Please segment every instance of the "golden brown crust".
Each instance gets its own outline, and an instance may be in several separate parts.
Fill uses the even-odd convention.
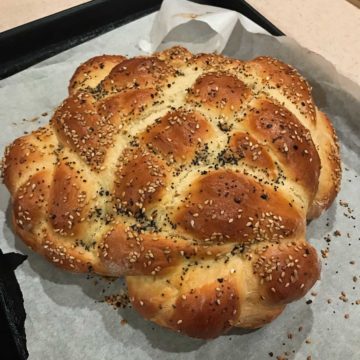
[[[174,67],[182,67],[185,63],[189,61],[193,58],[193,54],[185,48],[184,48],[180,46],[176,46],[169,48],[162,51],[158,53],[153,54],[161,60],[169,62]]]
[[[164,162],[145,149],[138,149],[134,149],[125,150],[119,161],[119,166],[114,179],[115,191],[115,202],[118,210],[130,211],[133,215],[137,215],[138,212],[142,213],[151,204],[159,200],[165,190],[167,180],[166,180],[168,171]]]
[[[112,124],[105,119],[99,116],[94,105],[95,99],[88,93],[79,92],[65,100],[55,113],[51,121],[61,140],[78,153],[81,158],[94,170],[100,170],[104,161],[107,149],[111,143],[111,138],[117,130]]]
[[[285,108],[275,104],[267,100],[258,100],[254,106],[254,110],[249,113],[245,120],[246,124],[253,135],[268,146],[284,166],[286,174],[291,177],[294,182],[302,184],[306,190],[309,199],[311,202],[317,192],[320,170],[320,161],[318,153],[312,140],[310,133],[292,113]]]
[[[161,86],[171,72],[171,68],[163,61],[155,57],[141,57],[125,60],[114,67],[101,84],[103,90],[110,93],[117,92],[125,89],[136,88],[134,89],[155,88]]]
[[[106,98],[98,104],[98,114],[107,119],[117,128],[121,128],[125,125],[127,121],[136,120],[132,117],[139,115],[149,106],[156,95],[156,91],[153,89],[130,89]]]
[[[193,189],[185,197],[182,208],[176,216],[176,224],[196,238],[206,242],[236,242],[240,244],[250,244],[260,241],[277,241],[294,235],[303,232],[304,228],[303,220],[294,207],[289,206],[288,201],[279,194],[275,193],[273,189],[261,185],[247,176],[229,171],[214,172],[201,178],[198,182],[194,183]]]
[[[125,59],[125,56],[113,55],[103,55],[101,56],[97,56],[90,59],[78,67],[71,79],[68,88],[69,94],[73,94],[79,90],[83,90],[95,88],[99,83],[102,80],[107,76],[112,69],[114,67]]]
[[[339,143],[334,129],[330,121],[324,113],[318,111],[317,123],[319,130],[314,137],[314,141],[317,146],[321,161],[321,168],[319,180],[319,187],[314,200],[309,209],[307,217],[310,220],[319,217],[321,213],[330,207],[334,200],[340,189],[341,175],[341,162],[339,154]]]
[[[86,229],[82,224],[88,216],[89,210],[90,197],[88,193],[88,187],[84,187],[84,179],[86,182],[86,177],[82,176],[80,171],[73,167],[73,164],[61,161],[56,168],[48,197],[49,205],[49,219],[53,230],[63,236],[81,236],[80,233],[86,231]]]
[[[221,272],[217,272],[218,277],[213,278],[213,273],[209,271],[210,277],[205,280],[200,286],[192,287],[191,281],[192,277],[198,277],[206,276],[206,271],[201,273],[196,271],[191,275],[191,269],[188,273],[183,265],[183,271],[179,278],[170,275],[165,278],[159,278],[158,282],[152,282],[148,276],[144,281],[142,289],[138,289],[139,284],[137,277],[129,276],[128,280],[129,296],[133,306],[146,318],[158,322],[167,327],[173,330],[184,333],[190,336],[205,339],[214,338],[233,326],[237,322],[241,312],[241,303],[239,291],[235,278],[222,276]],[[187,285],[186,287],[182,287],[182,282]],[[158,283],[162,284],[161,288],[158,288]],[[179,286],[180,288],[174,289]]]
[[[17,139],[6,148],[3,164],[2,174],[4,183],[12,194],[14,194],[19,186],[23,184],[29,177],[36,172],[44,170],[55,160],[54,151],[57,146],[56,138],[53,133],[52,129],[48,127],[43,127],[29,135],[26,135]]]
[[[82,273],[86,272],[90,272],[95,270],[102,275],[101,267],[97,268],[95,263],[91,256],[84,255],[83,252],[68,246],[57,240],[54,236],[48,235],[44,240],[42,244],[42,254],[45,258],[56,266],[62,269],[70,271]]]
[[[256,168],[260,168],[265,169],[268,173],[271,178],[276,178],[277,172],[274,162],[270,156],[268,152],[266,147],[260,143],[253,137],[249,133],[241,132],[237,132],[232,135],[229,145],[230,150],[246,162],[250,166]]]
[[[50,172],[44,170],[36,173],[32,176],[19,188],[14,197],[13,202],[13,215],[15,224],[25,232],[34,235],[36,234],[36,228],[42,220],[48,218],[48,212],[47,210],[51,184],[52,184],[52,177]]]
[[[264,285],[265,297],[267,301],[277,304],[288,303],[303,297],[320,277],[320,264],[315,250],[310,244],[300,243],[289,243],[286,245],[272,244],[264,251],[261,254],[254,263],[254,274],[260,277],[260,282]]]
[[[125,276],[133,306],[146,318],[171,329],[199,338],[213,338],[233,326],[252,328],[260,327],[276,318],[288,303],[304,296],[319,277],[320,267],[316,251],[305,239],[305,221],[317,216],[332,203],[339,189],[341,171],[337,139],[329,119],[315,107],[309,85],[292,67],[272,58],[262,57],[246,62],[212,54],[193,55],[185,48],[175,47],[148,57],[131,58],[105,55],[90,59],[76,70],[69,84],[69,96],[56,111],[49,125],[14,141],[6,150],[3,162],[3,179],[12,196],[14,229],[27,245],[60,268],[78,272],[92,271],[107,276]]]
[[[206,284],[197,289],[192,289],[177,299],[175,306],[175,310],[172,317],[169,321],[170,326],[174,329],[184,333],[190,336],[207,339],[217,337],[232,326],[231,324],[237,319],[237,312],[239,311],[240,303],[239,295],[237,293],[236,286],[229,281],[225,280],[220,283],[217,282]]]
[[[291,66],[273,58],[262,56],[256,58],[245,65],[246,71],[256,77],[260,80],[260,85],[264,91],[278,90],[284,98],[291,102],[306,119],[311,122],[316,122],[316,108],[313,101],[310,87],[306,80]]]
[[[214,73],[209,72],[198,78],[189,92],[189,101],[193,102],[195,107],[203,106],[215,113],[221,113],[230,114],[240,109],[243,104],[251,95],[251,90],[240,80],[235,76],[220,72]]]
[[[229,246],[221,246],[213,247],[211,255],[208,252],[208,248],[187,240],[163,236],[151,231],[145,233],[135,227],[125,226],[118,224],[107,232],[98,247],[99,251],[99,256],[107,272],[113,276],[120,276],[125,273],[131,275],[155,275],[169,273],[172,267],[179,265],[183,260],[193,256],[197,256],[202,259],[225,253],[229,251]]]
[[[210,71],[211,72],[215,70],[220,71],[232,69],[237,69],[243,66],[244,62],[240,60],[227,57],[222,55],[216,54],[201,53],[194,56],[188,62],[193,66],[203,68],[206,72]]]
[[[178,161],[185,161],[193,158],[195,152],[201,143],[198,139],[205,141],[212,135],[212,131],[211,127],[205,118],[196,112],[189,112],[182,110],[170,112],[149,128],[145,132],[141,139],[150,149],[161,153],[163,157],[173,158]]]
[[[158,273],[162,270],[174,265],[179,261],[180,251],[174,251],[173,247],[169,246],[169,242],[162,238],[147,234],[142,235],[130,227],[126,227],[118,225],[106,234],[104,240],[99,247],[100,253],[100,257],[103,261],[110,274],[114,276],[118,276],[124,273],[131,275],[154,275]]]

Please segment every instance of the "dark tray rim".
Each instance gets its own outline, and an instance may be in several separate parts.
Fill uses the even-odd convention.
[[[6,78],[39,62],[93,38],[160,9],[161,0],[132,0],[128,1],[108,0],[93,0],[88,2],[25,24],[0,33],[0,79]],[[281,31],[245,1],[241,0],[193,0],[194,2],[231,9],[241,13],[275,36],[284,35]]]

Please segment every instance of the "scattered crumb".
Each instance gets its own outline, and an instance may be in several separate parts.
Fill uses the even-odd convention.
[[[123,293],[106,296],[105,297],[105,302],[106,302],[110,305],[112,305],[114,309],[121,308],[125,308],[130,304],[130,300],[128,294],[125,292],[121,292]]]
[[[353,260],[349,262],[352,266],[353,265],[355,264],[355,260],[354,262]]]
[[[24,119],[26,118],[22,119],[22,121],[27,122],[34,122],[38,120],[39,118],[40,117],[36,116],[30,119]]]
[[[305,340],[306,344],[311,344],[311,339],[309,338]]]
[[[121,325],[123,326],[127,324],[129,322],[125,319],[122,319],[120,322]]]
[[[337,237],[340,236],[341,236],[341,234],[339,230],[335,230],[337,231],[334,231],[333,235]]]
[[[344,317],[345,319],[349,319],[349,314],[345,314]]]
[[[321,250],[322,259],[323,258],[327,258],[330,250],[327,246],[327,248]]]
[[[340,297],[338,298],[344,302],[348,302],[348,299],[346,294],[343,290],[341,293],[341,296],[338,296]]]

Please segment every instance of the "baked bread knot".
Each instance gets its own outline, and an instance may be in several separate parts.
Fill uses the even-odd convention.
[[[106,276],[125,276],[132,305],[145,317],[161,325],[194,337],[213,338],[232,327],[258,328],[276,318],[288,303],[303,297],[319,278],[320,266],[316,250],[305,240],[306,222],[318,216],[330,206],[339,190],[341,172],[337,139],[330,121],[315,105],[307,82],[294,68],[270,57],[259,57],[250,61],[241,61],[214,54],[194,55],[179,46],[146,57],[98,56],[80,65],[70,81],[69,96],[56,110],[49,124],[16,140],[7,147],[3,164],[3,180],[11,193],[14,229],[28,246],[61,268],[77,272],[93,271]]]

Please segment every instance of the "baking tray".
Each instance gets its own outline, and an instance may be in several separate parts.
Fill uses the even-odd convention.
[[[5,78],[41,61],[102,34],[157,10],[161,7],[161,0],[132,0],[128,1],[108,0],[94,0],[89,2],[0,33],[0,79]],[[274,36],[283,35],[281,31],[258,12],[245,1],[241,0],[197,0],[193,2],[231,9],[239,12],[255,22]]]
[[[155,0],[133,0],[126,2],[121,2],[117,0],[95,0],[26,24],[4,32],[0,34],[0,79],[10,76],[30,66],[82,43],[153,12],[160,8],[161,1]],[[15,288],[17,292],[1,291],[2,301],[0,301],[0,331],[2,359],[27,359],[26,344],[19,328],[19,323],[23,315],[20,307],[6,305],[15,303],[13,297],[16,293],[22,303],[21,292],[13,271],[15,267],[25,260],[24,256],[17,254],[8,254],[14,258],[10,262],[0,250],[1,274],[9,273],[4,277],[3,290],[8,287]],[[212,0],[198,0],[193,2],[231,9],[239,12],[255,22],[273,35],[277,36],[283,33],[247,3],[241,0],[230,1]]]

